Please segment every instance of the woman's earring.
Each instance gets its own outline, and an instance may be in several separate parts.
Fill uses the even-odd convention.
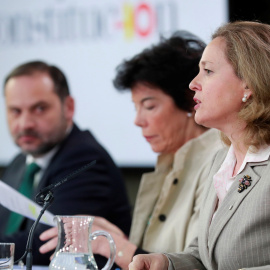
[[[247,99],[248,95],[246,94],[245,93],[243,99],[242,97],[242,102],[245,102],[243,103],[247,102],[248,97]]]
[[[188,112],[187,115],[188,118],[192,117],[192,113],[190,112]]]

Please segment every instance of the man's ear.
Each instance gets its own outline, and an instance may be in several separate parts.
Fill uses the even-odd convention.
[[[66,119],[70,122],[74,121],[73,120],[73,118],[75,110],[75,102],[74,100],[71,96],[67,96],[64,101],[64,112]]]

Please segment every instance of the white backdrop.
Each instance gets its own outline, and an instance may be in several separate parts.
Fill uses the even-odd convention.
[[[210,39],[211,33],[220,25],[227,21],[228,11],[226,0],[154,0],[150,1],[112,0],[48,0],[44,1],[28,0],[0,0],[0,85],[8,72],[16,66],[27,61],[42,60],[60,67],[66,74],[72,94],[76,102],[75,122],[83,129],[90,129],[112,156],[119,166],[153,166],[156,156],[142,136],[139,128],[134,126],[133,122],[135,111],[131,99],[130,93],[120,93],[112,86],[112,80],[115,74],[115,68],[124,59],[128,59],[138,53],[144,48],[158,41],[161,34],[167,35],[178,29],[188,30],[198,35],[207,43]],[[0,165],[6,165],[18,150],[11,140],[6,123],[4,98],[2,93],[0,100],[0,126],[1,130],[0,151]]]

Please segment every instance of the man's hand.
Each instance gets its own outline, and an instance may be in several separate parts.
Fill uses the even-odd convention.
[[[39,251],[43,254],[55,249],[57,245],[58,239],[58,231],[57,227],[53,227],[53,228],[47,230],[42,233],[39,238],[43,241],[48,241],[40,247]]]
[[[115,225],[104,218],[102,217],[95,216],[94,222],[93,223],[93,227],[92,231],[99,230],[103,230],[107,232],[112,233],[118,234],[118,235],[123,237],[126,238],[124,232]]]
[[[53,227],[53,228],[47,230],[42,233],[39,238],[43,241],[48,241],[40,247],[39,251],[43,254],[53,250],[56,248],[58,240],[58,231],[57,227]],[[108,221],[104,218],[96,216],[93,223],[92,230],[92,231],[99,230],[103,230],[109,232],[109,233],[118,235],[123,238],[128,239],[127,238],[123,232],[115,225]]]
[[[168,259],[165,255],[157,253],[152,253],[154,254],[144,255],[137,255],[133,257],[133,261],[129,264],[129,270],[167,270],[169,265],[169,263]]]

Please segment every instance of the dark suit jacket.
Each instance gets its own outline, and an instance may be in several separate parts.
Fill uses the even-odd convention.
[[[46,186],[57,182],[70,173],[88,163],[96,159],[96,164],[92,167],[71,180],[66,182],[54,190],[54,201],[48,210],[56,215],[67,215],[86,214],[104,217],[124,231],[128,235],[131,221],[130,208],[127,195],[122,177],[120,172],[104,148],[100,145],[89,131],[81,131],[75,124],[72,131],[61,144],[59,149],[52,159],[48,167],[44,173],[37,189],[32,196],[33,200],[38,191]],[[34,222],[26,218],[20,231],[10,236],[5,235],[5,227],[10,213],[7,209],[0,206],[0,242],[15,242],[15,259],[20,258],[24,252],[30,227]],[[25,162],[26,156],[20,153],[11,163],[7,168],[1,180],[18,190],[25,168]],[[41,255],[38,250],[42,243],[39,239],[39,234],[49,227],[39,224],[36,231],[33,243],[33,263],[40,265],[49,265],[49,258],[50,254]]]

